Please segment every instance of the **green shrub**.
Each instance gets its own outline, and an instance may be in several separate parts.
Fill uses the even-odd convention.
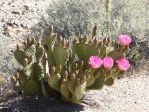
[[[147,23],[146,12],[148,12],[148,9],[146,4],[141,2],[140,0],[133,1],[121,0],[57,0],[52,3],[52,4],[47,11],[49,18],[47,19],[48,21],[47,23],[54,26],[55,31],[53,32],[56,32],[65,37],[68,37],[76,35],[77,36],[83,34],[90,34],[92,29],[94,25],[97,25],[99,30],[98,33],[99,37],[109,37],[114,38],[118,35],[122,33],[135,35],[138,38],[142,39],[146,37],[147,37],[149,30],[147,26]]]
[[[67,38],[73,36],[79,36],[82,34],[91,34],[92,31],[91,31],[93,27],[95,24],[99,26],[105,26],[106,21],[105,7],[105,3],[104,1],[96,0],[58,0],[58,2],[54,2],[50,8],[47,11],[49,15],[49,23],[54,26],[55,31],[53,32],[57,32],[61,35]],[[102,31],[98,33],[103,33]],[[103,27],[99,28],[102,29],[102,28]]]

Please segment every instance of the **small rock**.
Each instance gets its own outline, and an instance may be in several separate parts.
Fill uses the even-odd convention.
[[[13,26],[13,24],[8,22],[7,25],[9,26]]]
[[[20,12],[14,11],[10,12],[13,14],[20,14]]]
[[[24,8],[27,10],[29,10],[29,6],[25,5],[24,4]]]

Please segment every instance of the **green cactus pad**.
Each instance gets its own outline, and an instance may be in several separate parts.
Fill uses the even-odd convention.
[[[43,79],[44,78],[44,74],[43,67],[40,63],[35,62],[32,66],[31,69],[32,70],[31,74],[31,78],[34,79],[35,79],[39,81]]]
[[[70,95],[69,86],[69,82],[67,81],[62,81],[61,85],[60,86],[60,92],[62,95],[62,99],[66,101],[69,101],[70,99]]]
[[[30,45],[25,47],[24,52],[27,58],[28,57],[34,57],[36,48],[35,49],[35,45]]]
[[[65,65],[69,57],[69,51],[68,53],[67,48],[66,50],[63,46],[59,45],[55,45],[53,49],[52,54],[54,58],[55,64],[59,66],[60,64],[61,66]]]
[[[50,32],[48,36],[44,38],[43,43],[43,47],[44,45],[45,50],[47,53],[48,57],[48,61],[50,66],[54,66],[55,65],[54,58],[52,54],[52,50],[55,42],[54,39],[54,38]]]
[[[127,55],[131,60],[135,62],[136,61],[140,60],[141,58],[141,53],[139,51],[139,47],[138,49],[135,45],[135,47],[132,47],[128,53],[127,54]]]
[[[81,103],[81,99],[79,100],[77,99],[75,95],[74,94],[71,98],[71,102],[76,104],[80,104]]]
[[[18,49],[14,52],[14,56],[15,58],[19,63],[20,64],[23,66],[25,65],[24,62],[24,58],[25,60],[26,56],[23,50],[18,50]]]
[[[36,50],[35,54],[36,58],[36,61],[39,62],[39,61],[42,57],[44,52],[44,50],[43,46],[39,45],[37,47],[36,45]]]
[[[87,90],[94,90],[98,89],[96,90],[102,89],[105,83],[105,76],[103,75],[100,76],[95,79],[95,81],[92,85],[87,88]]]
[[[93,74],[88,74],[90,75],[88,79],[86,81],[87,84],[85,85],[88,87],[92,85],[95,81],[95,78]]]
[[[115,50],[111,51],[108,55],[108,56],[112,57],[114,61],[115,61],[120,58],[124,57],[124,54],[121,52],[117,50]]]
[[[41,86],[39,82],[36,81],[38,80],[30,80],[26,83],[25,84],[23,87],[23,91],[25,94],[29,94],[32,95],[40,93],[40,95],[42,91],[41,90]]]
[[[82,101],[81,100],[83,97],[85,93],[86,89],[86,82],[85,82],[81,84],[76,85],[78,84],[72,86],[74,86],[73,89],[75,89],[70,91],[73,91],[71,99],[71,102],[78,104]],[[75,84],[75,83],[74,82],[74,84]]]
[[[112,86],[114,84],[114,80],[111,76],[111,78],[109,78],[105,81],[105,85],[110,86]]]
[[[26,82],[27,84],[28,78],[24,72],[22,70],[19,74],[19,79],[17,79],[17,81],[20,87],[21,86],[23,86]],[[15,85],[16,87],[16,84]]]
[[[34,75],[33,77],[31,76],[32,68],[31,70],[32,64],[29,64],[23,68],[22,73],[20,73],[20,78],[22,82],[23,80],[24,84],[29,77],[31,78],[34,78]]]
[[[86,44],[76,43],[75,45],[74,43],[74,48],[76,53],[80,60],[83,60],[84,62],[88,62],[89,57],[95,55],[97,55],[98,57],[99,53],[99,52],[97,48],[95,47],[97,46]]]
[[[75,95],[77,100],[80,100],[84,95],[86,91],[86,82],[83,83],[78,85],[77,84],[75,91]]]
[[[48,82],[49,86],[58,91],[60,91],[60,88],[61,76],[59,73],[54,73],[56,74],[53,74],[49,77]]]
[[[50,66],[54,66],[55,65],[54,58],[52,54],[52,51],[47,51],[48,58],[48,62]]]
[[[69,89],[72,94],[76,94],[75,93],[76,81],[75,80],[71,81],[69,83]]]
[[[52,45],[53,47],[54,40],[51,34],[48,35],[48,36],[44,38],[43,43],[44,44],[48,46],[48,50],[51,51],[52,49]]]

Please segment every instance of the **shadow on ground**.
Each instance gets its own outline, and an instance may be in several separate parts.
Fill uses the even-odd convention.
[[[39,97],[23,96],[25,97],[19,96],[15,94],[16,95],[11,96],[9,99],[9,100],[4,101],[5,103],[0,102],[0,112],[81,112],[79,111],[83,110],[83,106],[81,105],[76,105],[76,104],[60,102],[60,101],[50,98]]]

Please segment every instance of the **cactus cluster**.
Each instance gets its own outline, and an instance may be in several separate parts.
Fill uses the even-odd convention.
[[[18,44],[15,53],[14,51],[14,56],[17,61],[21,64],[23,68],[22,69],[18,69],[16,73],[12,78],[13,81],[15,85],[15,89],[19,91],[23,91],[28,94],[30,94],[41,93],[40,82],[43,80],[44,76],[44,68],[43,63],[44,49],[42,45],[38,42],[34,42],[36,41],[33,39],[28,38],[26,42],[25,40],[23,43],[23,47],[21,48]]]
[[[18,44],[14,54],[14,56],[18,62],[22,65],[22,69],[18,69],[15,75],[11,77],[15,90],[24,92],[24,94],[35,95],[41,95],[48,96],[58,94],[63,101],[76,103],[79,104],[84,95],[87,90],[94,90],[101,89],[105,85],[110,86],[114,83],[114,79],[115,79],[123,74],[124,70],[120,70],[121,66],[117,66],[117,60],[125,57],[126,52],[129,46],[122,46],[113,40],[109,38],[103,38],[103,39],[96,37],[96,31],[94,27],[93,33],[91,37],[77,37],[71,40],[66,39],[54,33],[52,27],[50,27],[48,36],[43,39],[42,42],[28,38],[23,44],[21,48]],[[89,59],[93,56],[97,56],[102,59],[105,57],[109,57],[114,61],[110,69],[108,69],[101,65],[100,67],[96,68],[92,68],[91,63],[89,65]]]

